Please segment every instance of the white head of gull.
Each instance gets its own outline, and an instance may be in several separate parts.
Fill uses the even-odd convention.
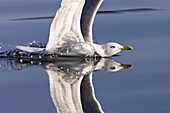
[[[96,54],[102,57],[110,57],[118,53],[123,50],[130,50],[134,49],[130,46],[123,46],[119,44],[114,42],[110,42],[102,45],[94,43],[93,40],[92,28],[94,20],[94,19],[99,8],[103,1],[104,0],[62,0],[61,5],[56,14],[51,25],[49,39],[46,48],[27,47],[21,46],[16,46],[16,48],[27,52],[38,53],[44,51],[48,54],[57,54],[65,56],[87,56],[92,57],[96,55]]]

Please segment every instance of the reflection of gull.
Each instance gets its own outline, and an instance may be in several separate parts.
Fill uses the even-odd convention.
[[[94,43],[93,42],[92,27],[93,23],[96,13],[100,6],[103,1],[104,0],[62,0],[61,6],[58,10],[55,16],[51,25],[49,39],[46,48],[39,48],[31,47],[17,46],[16,48],[29,52],[38,53],[44,51],[49,54],[54,54],[74,56],[80,55],[87,56],[94,56],[97,52],[97,55],[99,55],[103,57],[109,57],[121,51],[122,50],[132,50],[132,46],[121,46],[120,44],[114,43],[109,43],[101,45]]]
[[[64,59],[62,56],[62,59],[57,60],[52,63],[43,62],[39,64],[38,62],[34,61],[29,61],[27,58],[26,61],[18,62],[21,60],[11,59],[4,59],[0,60],[0,70],[4,71],[4,69],[2,68],[8,67],[12,67],[12,69],[24,69],[31,66],[37,65],[37,63],[41,66],[45,67],[49,77],[50,88],[51,96],[58,113],[103,113],[103,112],[102,108],[98,100],[96,99],[95,92],[92,81],[93,71],[98,70],[102,70],[115,72],[120,70],[126,68],[128,69],[132,67],[132,65],[121,64],[109,58],[103,58],[99,59],[91,58],[79,59],[81,58],[67,60],[69,59],[68,58]]]
[[[85,75],[92,72],[93,66],[94,66],[93,63],[82,63],[72,62],[71,64],[68,62],[63,62],[59,63],[55,63],[57,64],[51,63],[46,65],[48,76],[49,74],[50,88],[51,96],[56,107],[58,112],[61,113],[83,113],[83,109],[82,108],[80,90],[80,86],[82,79],[84,76]]]
[[[132,68],[132,65],[130,64],[122,64],[117,62],[110,58],[105,59],[107,58],[101,58],[99,62],[96,64],[95,69],[96,70],[103,70],[107,71],[114,72],[118,71],[122,69],[128,69]]]
[[[105,68],[103,65],[101,69],[107,70],[107,69],[115,71],[116,70],[110,67],[119,67],[122,65],[121,64],[111,59],[100,59],[100,61],[96,61],[76,62],[72,62],[70,63],[69,61],[52,63],[45,65],[46,69],[47,72],[49,76],[50,88],[51,96],[54,103],[58,112],[59,113],[103,113],[102,107],[98,101],[95,96],[94,89],[92,82],[92,76],[93,70],[99,70],[100,68],[95,65],[97,62],[97,65],[102,65],[108,63]],[[132,65],[123,65],[124,66],[118,69],[128,68],[132,67],[130,66]]]
[[[97,99],[96,99],[94,87],[92,81],[92,79],[93,73],[85,75],[83,79],[82,78],[81,87],[81,93],[82,105],[83,109],[85,112],[86,113],[103,113],[102,107]]]

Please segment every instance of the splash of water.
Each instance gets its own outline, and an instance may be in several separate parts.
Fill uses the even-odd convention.
[[[31,54],[31,53],[19,50],[15,48],[15,45],[13,45],[5,43],[0,43],[0,57],[2,58],[11,57],[26,58],[24,57],[29,58],[33,58],[38,59],[39,57],[39,59],[43,57],[44,55],[44,53],[35,54]],[[26,46],[31,47],[45,48],[46,46],[46,44],[42,43],[39,41],[33,41],[27,44],[26,45]]]
[[[30,59],[22,59],[8,58],[0,58],[0,72],[6,72],[14,70],[20,70],[24,69],[28,67],[36,66],[36,67],[41,65],[43,63],[39,61],[33,61]]]
[[[45,48],[46,46],[46,44],[39,41],[33,41],[29,43],[28,42],[27,46],[32,47]]]
[[[9,44],[5,43],[0,43],[0,52],[9,50],[13,48],[13,46]]]
[[[15,46],[7,43],[0,43],[0,57],[7,57],[10,52],[14,50]]]

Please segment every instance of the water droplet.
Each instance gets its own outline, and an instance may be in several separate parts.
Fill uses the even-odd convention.
[[[60,67],[60,69],[63,69],[63,67]]]
[[[23,63],[23,59],[20,59],[20,62]]]
[[[67,47],[66,53],[69,53],[69,49]]]
[[[64,54],[60,52],[60,55],[62,55]]]

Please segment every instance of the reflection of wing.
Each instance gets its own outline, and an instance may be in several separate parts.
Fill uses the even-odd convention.
[[[46,50],[48,51],[52,50],[50,49],[61,47],[61,45],[69,41],[78,42],[84,42],[84,40],[81,33],[80,25],[80,21],[81,15],[85,0],[62,0],[61,6],[58,10],[54,19],[53,20],[50,30],[50,34],[49,39]]]
[[[71,76],[71,75],[72,74],[68,75],[63,71],[52,64],[49,64],[45,67],[49,69],[46,70],[49,76],[50,90],[52,99],[57,109],[58,113],[69,113],[67,112],[76,113],[83,113],[80,97],[80,84],[83,76],[78,76],[78,77],[73,79]],[[65,78],[65,76],[71,77],[69,78]]]
[[[90,62],[87,62],[83,60],[78,59],[76,60],[64,60],[52,63],[48,63],[45,65],[49,78],[50,88],[51,96],[55,105],[57,109],[58,113],[69,113],[67,112],[74,113],[83,113],[82,105],[81,100],[80,90],[81,82],[84,76],[84,75],[88,74],[92,72],[94,68],[94,63],[89,61]]]
[[[97,99],[96,99],[93,85],[92,80],[92,75],[93,77],[92,72],[91,74],[85,75],[82,81],[81,86],[81,98],[83,109],[85,113],[104,113],[102,110],[101,106]]]
[[[86,42],[93,42],[92,31],[93,22],[97,12],[100,6],[103,1],[104,0],[86,0],[85,5],[83,9],[81,20],[81,28],[84,39]]]
[[[94,90],[92,82],[92,72],[94,68],[94,66],[93,62],[88,62],[84,63],[80,62],[72,62],[65,61],[67,62],[62,62],[50,63],[45,66],[49,77],[50,89],[52,99],[59,113],[67,113],[68,111],[72,113],[84,113],[82,112],[89,113],[102,113],[102,110],[100,104],[97,100],[94,94]]]

